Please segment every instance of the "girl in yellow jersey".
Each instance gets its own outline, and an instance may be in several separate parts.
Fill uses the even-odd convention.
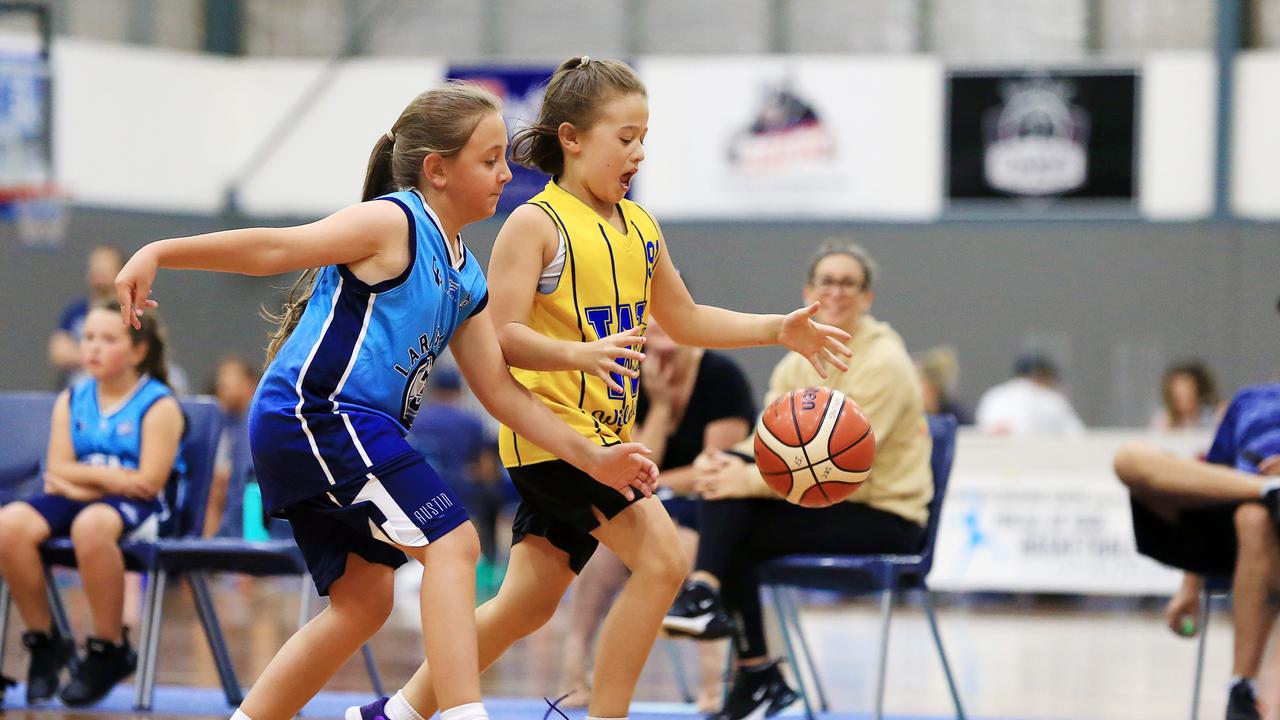
[[[563,62],[548,83],[537,123],[517,133],[512,146],[513,159],[552,175],[544,191],[513,212],[497,237],[490,262],[490,307],[507,362],[516,378],[573,428],[600,445],[628,442],[634,421],[645,323],[651,313],[678,343],[716,348],[779,344],[808,357],[823,378],[827,364],[844,370],[846,332],[811,321],[817,303],[784,316],[745,314],[694,303],[671,260],[658,225],[641,206],[624,198],[643,158],[649,111],[644,87],[631,68],[621,62],[583,57]],[[515,521],[510,566],[498,595],[477,610],[480,664],[487,668],[508,646],[548,622],[571,582],[601,542],[613,550],[632,573],[601,628],[588,719],[626,718],[634,687],[665,614],[686,576],[687,562],[673,524],[659,500],[637,492],[630,498],[597,482],[528,439],[503,426],[499,451],[522,498]],[[404,689],[404,695],[424,718],[437,709],[425,664]]]

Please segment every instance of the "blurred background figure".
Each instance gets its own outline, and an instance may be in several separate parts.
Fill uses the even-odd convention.
[[[123,265],[122,251],[116,246],[103,244],[91,249],[87,258],[85,274],[86,294],[70,300],[62,311],[57,326],[49,338],[48,351],[48,362],[57,374],[57,386],[62,389],[85,377],[81,367],[81,353],[79,345],[86,315],[93,303],[114,298],[114,280]]]
[[[1014,364],[1014,377],[987,390],[981,397],[976,410],[976,423],[984,434],[1021,437],[1022,436],[1079,437],[1083,435],[1085,427],[1069,400],[1059,387],[1059,371],[1057,365],[1047,356],[1037,353],[1029,353],[1018,358]]]
[[[1161,384],[1161,407],[1156,410],[1150,422],[1151,429],[1163,431],[1190,429],[1204,429],[1213,428],[1221,417],[1224,407],[1217,390],[1217,386],[1212,373],[1202,360],[1191,358],[1171,365],[1164,373]]]
[[[961,425],[973,425],[973,417],[970,409],[955,399],[953,395],[959,372],[958,361],[954,347],[947,344],[929,349],[919,356],[916,361],[922,388],[925,413],[932,415],[950,414],[955,416]]]
[[[243,510],[247,476],[251,470],[246,412],[256,390],[259,374],[258,369],[239,356],[226,356],[219,362],[215,374],[212,393],[216,398],[222,415],[222,425],[204,525],[204,536],[242,537],[244,532]]]

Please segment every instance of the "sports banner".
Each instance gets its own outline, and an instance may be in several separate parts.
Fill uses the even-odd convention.
[[[871,58],[761,57],[647,58],[636,66],[650,97],[650,126],[645,159],[636,180],[636,199],[662,218],[859,218],[928,219],[936,215],[941,205],[941,122],[942,68],[934,58]]]
[[[990,72],[952,72],[948,79],[947,122],[948,154],[948,198],[953,201],[985,200],[1012,201],[1017,204],[1041,208],[1047,200],[1070,199],[1132,202],[1135,196],[1137,159],[1136,120],[1137,74],[1132,71],[1028,71],[1005,70]]]
[[[515,66],[468,65],[449,67],[448,78],[471,81],[481,85],[497,95],[504,102],[504,118],[510,136],[523,127],[536,121],[546,82],[554,71],[554,66]],[[541,191],[549,178],[540,172],[511,164],[512,179],[505,188],[496,211],[500,214],[507,213]]]

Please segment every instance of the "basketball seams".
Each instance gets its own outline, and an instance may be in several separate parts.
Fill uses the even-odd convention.
[[[802,438],[799,426],[799,420],[795,404],[795,390],[789,393],[792,421],[795,427],[797,439]],[[807,464],[806,468],[813,477],[815,483],[820,485],[821,481],[818,477],[816,472],[813,468],[813,462],[808,453],[806,444],[801,444],[799,448],[803,454]],[[788,494],[794,494],[796,484],[793,478],[791,493]],[[831,398],[829,393],[828,400]]]

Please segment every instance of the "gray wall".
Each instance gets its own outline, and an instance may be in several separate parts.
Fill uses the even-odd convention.
[[[1280,321],[1275,308],[1280,289],[1280,225],[1202,224],[948,222],[922,226],[797,223],[666,223],[673,258],[701,301],[751,311],[783,311],[797,306],[809,252],[825,236],[847,235],[864,244],[883,267],[873,313],[897,327],[913,352],[946,342],[955,346],[961,362],[960,397],[973,401],[984,388],[1004,379],[1017,352],[1031,346],[1050,349],[1063,365],[1066,386],[1087,423],[1102,425],[1143,423],[1155,403],[1159,373],[1168,359],[1195,354],[1211,362],[1226,393],[1246,383],[1274,378],[1280,370]],[[114,242],[129,250],[155,238],[201,232],[247,221],[79,209],[73,212],[68,245],[59,252],[22,249],[11,224],[0,224],[0,280],[4,281],[0,389],[47,388],[54,382],[44,360],[48,334],[66,300],[81,291],[85,254],[95,242]],[[155,288],[178,361],[187,369],[196,389],[204,387],[219,356],[231,351],[258,359],[269,326],[256,315],[261,303],[277,304],[277,290],[291,278],[255,278],[167,270]],[[760,393],[780,352],[772,348],[736,351]],[[489,222],[468,233],[470,246],[485,263],[497,222]]]

